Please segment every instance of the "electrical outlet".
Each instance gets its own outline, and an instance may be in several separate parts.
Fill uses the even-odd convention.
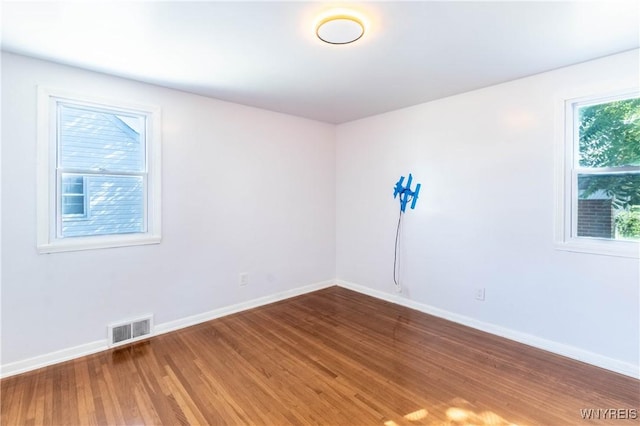
[[[249,274],[247,273],[240,273],[239,276],[239,286],[244,287],[242,286],[247,286],[249,282]]]
[[[475,291],[475,299],[479,301],[484,301],[485,299],[485,288],[476,288]]]

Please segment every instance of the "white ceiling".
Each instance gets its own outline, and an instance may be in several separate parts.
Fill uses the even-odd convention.
[[[639,47],[639,2],[605,0],[593,2],[452,1],[328,3],[316,2],[2,2],[2,49],[8,51],[152,83],[216,98],[333,123],[340,123],[432,100]],[[337,6],[346,6],[363,14],[369,22],[367,32],[361,40],[351,45],[327,45],[314,36],[314,21],[322,12]]]

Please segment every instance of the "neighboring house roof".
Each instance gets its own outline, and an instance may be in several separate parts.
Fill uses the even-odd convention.
[[[108,118],[114,125],[126,134],[136,142],[139,142],[140,138],[139,139],[140,134],[136,131],[123,120],[119,117],[111,114],[101,114]]]

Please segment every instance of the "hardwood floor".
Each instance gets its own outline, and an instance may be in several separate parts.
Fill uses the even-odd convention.
[[[236,424],[417,425],[590,424],[638,424],[638,419],[611,419],[614,411],[594,411],[601,419],[582,420],[581,409],[616,409],[615,417],[633,417],[640,405],[639,381],[337,287],[331,288],[222,318],[115,350],[113,350],[1,380],[1,425],[180,424]]]

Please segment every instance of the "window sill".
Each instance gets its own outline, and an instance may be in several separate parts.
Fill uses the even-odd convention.
[[[63,252],[76,251],[122,247],[143,245],[158,244],[162,241],[160,235],[140,234],[133,234],[131,235],[120,235],[92,237],[76,237],[57,240],[51,243],[39,244],[37,248],[39,254],[45,254]]]
[[[558,250],[592,254],[610,256],[640,259],[640,243],[631,241],[607,240],[590,239],[585,238],[583,239],[573,239],[569,241],[561,242],[557,242],[554,247]]]

